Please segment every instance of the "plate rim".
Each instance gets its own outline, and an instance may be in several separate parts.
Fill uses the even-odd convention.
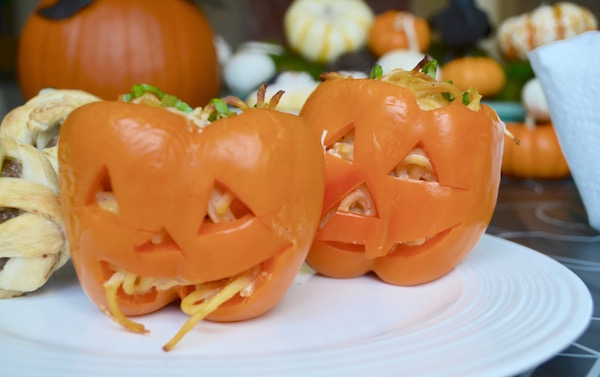
[[[568,334],[563,334],[560,341],[554,339],[543,346],[535,349],[528,355],[523,355],[517,360],[489,371],[484,367],[485,375],[491,376],[512,375],[528,370],[550,359],[584,333],[591,321],[593,309],[593,301],[588,288],[575,273],[549,256],[523,245],[485,233],[472,254],[451,273],[459,273],[470,268],[470,264],[477,262],[476,258],[482,258],[482,247],[497,247],[524,255],[528,258],[541,261],[542,267],[561,272],[578,294],[572,298],[578,300],[577,312],[578,318],[570,323]],[[145,375],[163,375],[177,366],[177,375],[197,375],[199,366],[208,364],[217,366],[223,362],[227,362],[228,370],[222,370],[226,375],[236,370],[249,370],[249,362],[259,369],[262,362],[271,360],[254,359],[250,356],[234,362],[230,360],[213,360],[193,359],[190,354],[180,355],[174,354],[152,363],[155,370],[144,370],[144,358],[132,361],[128,355],[121,358],[99,356],[95,354],[63,355],[55,355],[41,345],[34,349],[28,348],[32,356],[42,356],[51,359],[55,356],[57,361],[69,364],[74,361],[86,362],[109,361],[112,366],[100,368],[96,371],[102,374],[107,371],[116,371],[125,367],[132,369],[141,368]],[[394,375],[398,371],[390,371],[398,366],[394,360],[378,360],[379,364],[376,368],[368,365],[356,366],[357,362],[362,361],[368,364],[368,357],[354,355],[354,361],[336,370],[322,368],[327,367],[327,363],[319,360],[320,364],[310,362],[312,354],[308,352],[298,352],[297,354],[280,357],[280,364],[292,363],[296,368],[274,371],[274,373],[284,372],[288,375],[346,375],[364,375],[365,367],[377,375]],[[8,344],[0,336],[0,365],[11,366],[11,351],[16,352],[31,344]],[[42,367],[47,371],[49,376],[62,375],[74,366],[56,369],[53,375],[53,365],[45,364],[41,362],[30,364],[28,368],[12,369],[16,373],[21,373],[25,376]],[[334,358],[346,355],[352,356],[352,351],[362,351],[365,347],[361,344],[355,344],[323,352]],[[394,335],[391,340],[384,337],[377,341],[394,346]],[[476,375],[463,368],[461,376]],[[425,375],[437,375],[434,370]],[[0,334],[6,333],[0,326]],[[478,376],[483,375],[475,368]],[[267,373],[269,366],[263,366]],[[439,375],[447,376],[452,374],[444,373]],[[3,305],[0,300],[0,310]],[[212,371],[216,376],[218,371]]]

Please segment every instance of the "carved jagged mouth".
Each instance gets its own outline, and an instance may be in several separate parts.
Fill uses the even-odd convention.
[[[431,247],[443,240],[456,226],[453,226],[434,235],[419,239],[410,241],[394,243],[390,249],[386,254],[386,256],[413,254],[417,253],[427,247]],[[353,252],[365,252],[365,244],[359,244],[347,243],[336,241],[325,241],[326,244],[339,250]]]
[[[175,279],[160,279],[144,278],[128,272],[116,269],[104,263],[104,268],[113,271],[103,285],[106,293],[107,307],[101,306],[104,312],[115,321],[130,331],[138,333],[144,333],[148,331],[143,324],[131,320],[121,312],[118,303],[118,297],[127,300],[135,300],[138,304],[141,299],[148,300],[154,298],[159,290],[180,289],[186,289],[186,295],[181,300],[180,306],[182,311],[190,316],[173,338],[163,346],[163,350],[168,351],[174,348],[184,335],[190,331],[195,325],[223,304],[236,296],[244,298],[252,295],[259,280],[268,280],[268,274],[262,268],[260,264],[229,278],[195,285],[186,284],[186,282]]]

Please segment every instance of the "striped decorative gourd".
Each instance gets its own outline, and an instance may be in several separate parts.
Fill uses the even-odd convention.
[[[526,60],[528,52],[538,47],[553,41],[566,39],[587,31],[596,30],[598,26],[597,18],[587,9],[569,2],[562,2],[551,5],[544,4],[527,13],[506,19],[499,27],[497,35],[500,49],[507,58]]]
[[[284,19],[284,30],[287,41],[291,48],[310,61],[323,62],[332,62],[342,54],[355,51],[366,44],[369,29],[373,21],[374,15],[372,9],[362,0],[295,0],[286,12]]]

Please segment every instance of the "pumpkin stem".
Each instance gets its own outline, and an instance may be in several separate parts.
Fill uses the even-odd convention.
[[[54,4],[47,7],[41,8],[38,10],[38,14],[45,18],[52,20],[63,20],[68,19],[72,17],[84,8],[91,4],[94,0],[59,0]]]
[[[262,82],[264,83],[261,83],[257,91],[257,101],[256,106],[259,108],[263,107],[264,105],[266,93],[266,83]]]
[[[222,118],[235,115],[237,113],[230,110],[229,107],[234,107],[242,111],[249,110],[251,107],[243,100],[235,96],[230,95],[220,98],[212,99],[202,110],[201,114],[211,122],[215,121]],[[266,83],[263,83],[258,87],[256,108],[275,109],[285,91],[279,90],[266,104]]]
[[[267,106],[268,109],[275,109],[279,102],[284,92],[283,90],[279,90],[276,94],[272,96]]]
[[[257,100],[256,107],[259,108],[275,109],[281,98],[284,93],[283,89],[279,91],[270,98],[268,105],[266,102],[266,91],[267,87],[266,83],[262,83],[259,87],[257,91]]]
[[[433,60],[431,56],[427,53],[426,53],[422,60],[412,69],[413,72],[417,72],[422,71],[423,68],[429,63]],[[434,76],[433,76],[431,77],[436,77]]]
[[[215,98],[210,101],[208,105],[202,109],[202,114],[208,117],[209,121],[213,122],[216,120],[237,114],[234,112],[229,110],[229,105],[243,111],[249,110],[250,106],[243,100],[235,96],[227,96],[222,98]],[[267,84],[263,82],[258,88],[258,91],[256,95],[256,104],[254,108],[274,110],[277,106],[284,92],[283,90],[278,91],[269,101],[268,103],[266,102]]]

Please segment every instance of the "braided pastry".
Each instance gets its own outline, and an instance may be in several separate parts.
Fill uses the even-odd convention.
[[[58,165],[57,156],[57,144],[60,127],[70,112],[76,108],[88,103],[100,100],[97,96],[78,90],[66,90],[46,89],[23,105],[14,109],[8,113],[0,125],[0,135],[6,135],[28,144],[32,145],[41,150],[46,154],[56,172]]]
[[[61,212],[57,175],[45,154],[34,147],[6,136],[0,135],[0,298],[7,298],[33,291],[45,284],[53,272],[65,264],[70,255],[65,235]]]

